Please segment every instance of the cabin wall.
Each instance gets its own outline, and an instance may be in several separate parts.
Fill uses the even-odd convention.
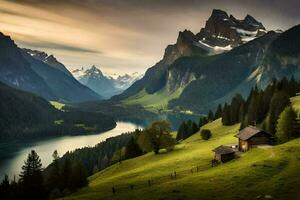
[[[242,151],[248,151],[250,147],[250,143],[249,145],[248,141],[243,140],[239,139],[239,150]]]
[[[231,153],[229,154],[225,154],[221,155],[221,161],[223,162],[227,162],[233,159],[234,159],[235,155],[235,153]]]
[[[266,144],[270,144],[270,137],[269,137],[265,135],[262,134],[255,136],[249,139],[249,143],[251,143],[251,145],[257,145]]]
[[[215,160],[218,160],[220,162],[224,162],[222,163],[227,162],[235,158],[235,153],[233,152],[234,153],[224,154],[215,154]]]

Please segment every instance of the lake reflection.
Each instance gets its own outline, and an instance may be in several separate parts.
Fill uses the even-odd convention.
[[[15,174],[17,179],[24,161],[31,150],[35,150],[41,158],[44,168],[52,162],[52,154],[54,150],[57,150],[60,156],[64,154],[68,151],[87,146],[94,146],[98,143],[107,139],[107,138],[116,136],[126,132],[133,131],[137,128],[143,128],[133,123],[127,122],[117,122],[116,128],[106,132],[100,134],[79,136],[65,136],[52,138],[45,140],[32,142],[22,143],[4,144],[0,144],[0,181],[7,173],[9,176],[12,180]]]

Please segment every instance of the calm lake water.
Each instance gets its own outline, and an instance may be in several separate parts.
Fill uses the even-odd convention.
[[[117,127],[109,131],[102,133],[93,135],[77,136],[65,136],[52,138],[39,141],[27,142],[23,142],[4,144],[0,144],[0,179],[1,181],[5,174],[9,175],[10,180],[11,178],[12,180],[15,175],[17,179],[25,159],[26,159],[31,150],[35,150],[41,158],[43,166],[44,168],[52,162],[52,154],[54,150],[57,150],[60,156],[64,154],[68,151],[87,146],[93,146],[100,142],[105,140],[110,137],[116,136],[129,131],[133,131],[137,128],[143,128],[138,125],[133,123],[127,122],[117,122]]]
[[[171,123],[171,127],[173,130],[177,130],[182,121],[189,120],[189,119],[198,122],[199,116],[195,115],[177,114],[159,114],[156,119],[148,120],[130,120],[130,122],[117,122],[116,128],[106,132],[93,135],[75,136],[64,136],[44,139],[42,140],[26,142],[24,141],[12,143],[0,143],[0,180],[2,180],[5,174],[9,175],[9,179],[13,179],[14,175],[18,179],[21,168],[23,164],[31,150],[35,150],[41,158],[43,166],[44,167],[48,166],[52,161],[52,154],[54,150],[57,150],[60,156],[64,154],[68,151],[70,151],[87,146],[94,146],[100,142],[106,140],[107,138],[119,135],[123,133],[133,131],[137,128],[142,128],[147,126],[154,120],[167,120]]]

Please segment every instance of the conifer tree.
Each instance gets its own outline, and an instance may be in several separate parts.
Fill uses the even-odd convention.
[[[81,187],[86,186],[88,182],[87,179],[87,172],[85,167],[82,161],[79,161],[74,164],[72,168],[72,172],[70,178],[70,189],[73,191]]]
[[[22,170],[20,176],[20,182],[22,187],[24,199],[45,199],[45,190],[43,185],[42,166],[41,160],[37,153],[36,153],[33,149],[29,155],[28,155],[27,159],[22,167]]]
[[[223,105],[219,104],[217,109],[215,113],[214,119],[217,119],[221,117],[222,113],[222,106]]]
[[[128,159],[136,157],[142,155],[143,153],[141,149],[135,140],[132,136],[128,143],[125,149],[125,159]]]
[[[283,143],[288,141],[297,137],[298,129],[297,118],[297,114],[295,110],[290,106],[289,106],[284,109],[284,110],[280,115],[278,121],[276,129],[276,137],[280,143]]]
[[[57,151],[58,150],[55,150],[52,155],[53,159],[52,163],[52,167],[50,168],[49,175],[47,181],[47,187],[51,190],[57,189],[61,188],[61,179],[60,168],[58,160],[59,160],[59,155]]]

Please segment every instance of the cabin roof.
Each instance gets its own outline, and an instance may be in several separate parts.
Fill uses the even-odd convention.
[[[225,146],[222,145],[212,150],[214,152],[217,154],[228,154],[235,153],[235,152],[232,148]]]
[[[266,134],[271,136],[271,134],[260,129],[256,127],[252,126],[249,126],[243,129],[237,134],[234,136],[242,140],[247,140],[252,137],[261,132],[267,133]]]

